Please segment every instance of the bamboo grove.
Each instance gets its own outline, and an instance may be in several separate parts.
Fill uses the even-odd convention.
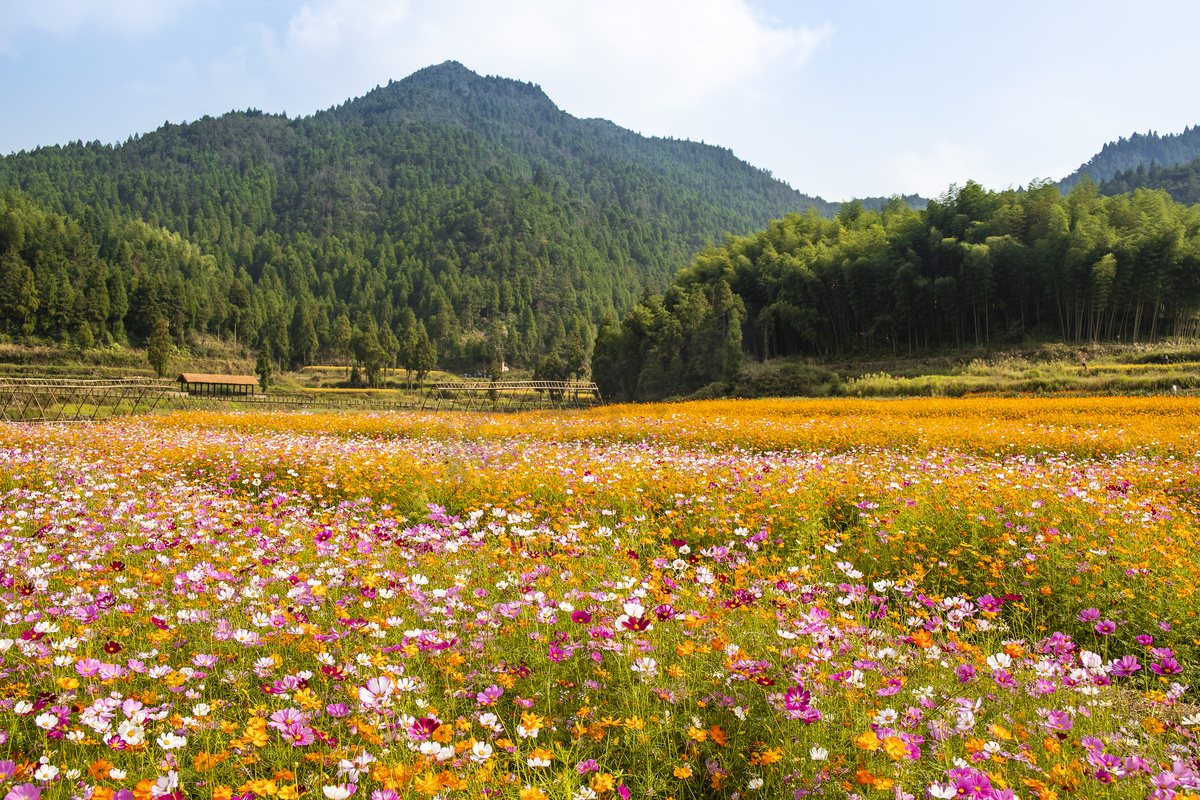
[[[620,324],[603,327],[596,346],[596,376],[608,398],[651,399],[695,391],[735,369],[740,355],[761,359],[798,355],[819,356],[884,350],[899,354],[938,348],[985,347],[1040,337],[1080,343],[1106,340],[1136,342],[1200,335],[1200,208],[1175,203],[1165,192],[1144,190],[1103,198],[1087,180],[1063,197],[1052,183],[1035,183],[1027,190],[989,191],[971,181],[917,212],[897,201],[877,213],[848,203],[834,219],[792,214],[753,235],[733,238],[700,252],[662,296],[647,294]]]

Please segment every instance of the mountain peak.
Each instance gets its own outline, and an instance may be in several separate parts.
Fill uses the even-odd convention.
[[[565,115],[542,90],[538,85],[495,76],[481,76],[457,61],[449,60],[420,70],[398,81],[393,81],[343,105],[335,113],[369,122],[382,116],[387,122],[424,121],[468,127],[475,127],[484,120],[493,121],[504,108],[517,109],[526,114],[532,112],[539,122],[554,121]]]

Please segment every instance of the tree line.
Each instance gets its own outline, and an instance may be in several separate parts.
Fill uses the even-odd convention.
[[[954,188],[918,213],[897,199],[877,213],[850,202],[831,220],[812,213],[792,214],[749,236],[728,236],[722,245],[704,248],[662,294],[649,291],[620,322],[606,321],[597,336],[593,357],[594,376],[607,399],[647,400],[690,393],[735,374],[742,360],[801,355],[816,357],[885,350],[894,354],[1018,342],[1033,337],[1075,342],[1114,340],[1133,342],[1200,335],[1200,206],[1184,206],[1162,191],[1144,190],[1106,198],[1086,179],[1065,196],[1051,183],[1035,183],[1027,190],[988,191],[974,182]]]

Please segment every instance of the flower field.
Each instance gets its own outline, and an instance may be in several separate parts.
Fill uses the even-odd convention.
[[[1200,595],[1200,399],[1170,398],[769,401],[607,407],[580,414],[489,415],[190,413],[118,419],[93,426],[0,426],[0,798],[84,800],[487,797],[539,800],[828,797],[933,798],[1200,797]]]

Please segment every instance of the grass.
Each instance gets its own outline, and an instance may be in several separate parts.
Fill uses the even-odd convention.
[[[1192,345],[1165,343],[1152,346],[1094,345],[1081,349],[1059,345],[959,354],[938,357],[830,362],[791,359],[746,365],[732,388],[722,387],[707,396],[728,394],[738,397],[791,396],[916,397],[959,397],[970,394],[1136,394],[1195,391],[1200,385],[1200,351]]]

